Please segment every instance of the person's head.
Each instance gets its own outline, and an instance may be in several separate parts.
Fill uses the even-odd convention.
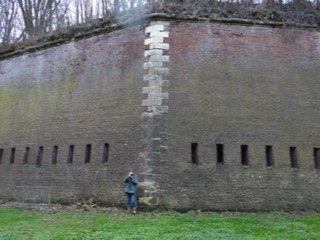
[[[134,176],[134,173],[133,172],[129,172],[129,176]]]

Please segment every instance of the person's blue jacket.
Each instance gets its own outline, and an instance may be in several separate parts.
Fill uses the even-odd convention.
[[[136,193],[136,187],[138,183],[138,180],[137,179],[134,175],[133,177],[129,176],[131,177],[127,177],[124,182],[126,183],[125,188],[125,192],[128,193]]]

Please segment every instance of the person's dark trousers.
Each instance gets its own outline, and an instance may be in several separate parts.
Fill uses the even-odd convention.
[[[134,193],[128,193],[126,192],[127,201],[128,213],[133,212],[131,213],[136,213],[137,206],[136,199],[136,194]]]
[[[135,193],[126,193],[127,199],[127,207],[131,207],[136,208],[137,206],[136,200],[136,196]]]

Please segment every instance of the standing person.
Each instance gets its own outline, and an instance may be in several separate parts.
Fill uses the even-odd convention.
[[[134,174],[133,172],[129,172],[129,173],[124,182],[125,182],[125,191],[127,199],[127,205],[128,209],[127,212],[129,213],[131,212],[135,214],[137,211],[136,192],[136,187],[138,183],[138,179],[137,178]]]

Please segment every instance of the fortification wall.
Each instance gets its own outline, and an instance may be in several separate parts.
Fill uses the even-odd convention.
[[[317,123],[320,118],[318,91],[320,87],[319,75],[320,63],[320,34],[315,31],[204,23],[172,23],[170,26],[169,49],[171,78],[169,92],[167,123],[168,140],[167,165],[168,182],[165,188],[170,191],[166,194],[167,202],[170,206],[178,208],[239,209],[320,209],[320,172],[319,165],[320,127]]]
[[[0,61],[0,179],[1,183],[0,198],[11,199],[21,191],[35,191],[36,187],[48,188],[53,201],[71,202],[79,199],[92,197],[101,202],[117,205],[124,204],[123,187],[123,177],[130,170],[137,171],[140,182],[138,194],[142,203],[155,207],[161,206],[178,209],[239,209],[243,210],[262,209],[320,209],[320,126],[316,123],[320,116],[319,102],[320,36],[317,30],[288,29],[203,22],[184,22],[162,19],[77,41]]]
[[[121,204],[123,199],[123,189],[122,180],[127,171],[136,169],[139,150],[138,142],[141,137],[141,126],[140,122],[142,78],[143,70],[144,30],[137,26],[69,43],[6,60],[0,61],[0,106],[1,110],[0,125],[0,163],[1,198],[12,199],[20,188],[30,192],[27,196],[32,195],[33,188],[41,186],[50,189],[52,201],[71,202],[77,199],[93,197],[100,201]]]

